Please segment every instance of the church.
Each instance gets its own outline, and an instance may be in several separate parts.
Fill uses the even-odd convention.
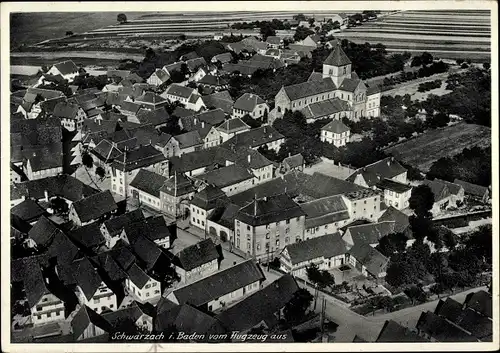
[[[309,122],[319,119],[328,118],[341,118],[345,116],[356,121],[363,117],[378,117],[380,113],[380,90],[375,86],[370,87],[359,78],[356,73],[352,71],[352,63],[338,43],[323,64],[323,73],[313,72],[306,82],[282,87],[275,97],[275,107],[274,116],[279,119],[287,110],[304,112]],[[340,100],[348,104],[337,104]]]

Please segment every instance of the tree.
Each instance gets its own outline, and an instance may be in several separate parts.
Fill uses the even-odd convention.
[[[104,179],[105,175],[105,169],[100,166],[97,167],[95,172],[97,176],[98,176],[102,179]]]
[[[484,62],[483,65],[483,69],[485,70],[489,70],[491,65],[490,64],[489,62]]]
[[[301,288],[295,292],[289,302],[285,304],[284,311],[284,317],[287,322],[291,323],[301,321],[305,316],[307,310],[310,306],[313,300],[313,296],[309,292],[307,289]]]
[[[427,218],[431,217],[430,210],[432,209],[434,202],[434,195],[432,191],[429,186],[425,185],[420,185],[412,189],[411,196],[409,200],[409,206],[415,213],[419,217],[423,217]]]
[[[82,164],[87,168],[91,169],[93,166],[93,159],[91,155],[86,151],[82,153]]]
[[[117,23],[118,21],[121,25],[122,24],[127,22],[127,18],[125,14],[123,13],[121,13],[117,15]]]
[[[66,31],[65,35],[68,36],[72,36],[74,33],[71,31]]]
[[[301,26],[297,28],[295,33],[294,36],[294,40],[296,41],[300,41],[306,38],[310,35],[314,34],[314,31],[309,28],[308,28]]]
[[[450,121],[450,118],[448,114],[442,113],[437,113],[427,119],[427,124],[428,122],[429,127],[434,128],[444,127],[447,126]]]
[[[314,17],[312,17],[308,19],[308,22],[311,27],[314,25],[315,21]]]
[[[341,27],[341,23],[340,25],[339,21],[334,21],[332,24],[333,29],[340,29]]]
[[[69,211],[69,207],[66,201],[63,199],[59,197],[56,197],[50,201],[50,207],[57,213],[61,214],[65,214]]]
[[[439,300],[440,297],[440,293],[441,295],[446,289],[443,284],[439,283],[437,283],[435,284],[429,288],[430,292],[437,295]]]
[[[258,119],[255,119],[250,116],[249,114],[245,114],[241,119],[241,120],[252,128],[257,128],[261,126],[263,122]]]
[[[430,53],[426,52],[423,52],[421,56],[422,64],[423,65],[428,65],[433,63],[433,57]]]
[[[301,13],[300,14],[294,15],[293,18],[294,20],[299,21],[305,21],[306,19],[305,15]]]
[[[275,36],[276,34],[276,30],[268,23],[270,22],[266,22],[265,24],[260,27],[260,34],[261,34],[264,41],[270,36]]]
[[[418,301],[422,301],[423,297],[423,293],[422,289],[417,287],[418,286],[409,286],[404,292],[411,301],[413,306],[415,303],[418,299]]]

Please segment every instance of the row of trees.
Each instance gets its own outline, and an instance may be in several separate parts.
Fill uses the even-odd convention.
[[[439,80],[435,80],[427,82],[426,82],[419,84],[417,91],[420,92],[424,92],[432,90],[438,88],[440,88],[442,84],[442,81],[438,79]]]

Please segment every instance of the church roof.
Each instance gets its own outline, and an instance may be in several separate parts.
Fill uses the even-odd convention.
[[[348,65],[352,63],[345,53],[342,49],[340,45],[336,45],[333,50],[327,58],[324,63],[325,65],[338,66],[343,66]]]

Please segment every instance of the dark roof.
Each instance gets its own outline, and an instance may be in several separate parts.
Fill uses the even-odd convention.
[[[69,60],[67,61],[66,61],[55,64],[54,65],[60,72],[63,75],[71,74],[76,73],[78,72],[78,68],[74,63],[73,61]]]
[[[110,332],[112,328],[109,322],[103,318],[103,317],[87,306],[83,305],[78,311],[71,321],[71,325],[73,334],[73,339],[76,340],[80,337],[90,324],[93,324],[98,327],[102,329],[106,332]]]
[[[387,320],[381,330],[375,342],[384,343],[389,343],[412,342],[426,342],[430,341],[418,335],[418,334],[392,320]]]
[[[360,84],[363,85],[361,80],[358,78],[344,78],[341,84],[338,88],[340,90],[350,92],[355,92],[356,89]]]
[[[151,124],[155,126],[167,123],[170,118],[170,116],[163,106],[162,108],[157,109],[153,110],[142,109],[137,112],[137,118],[141,124]]]
[[[313,103],[308,105],[301,110],[304,115],[307,119],[318,119],[326,117],[332,114],[348,111],[350,111],[350,108],[347,102],[340,99],[336,97],[336,98],[329,99],[322,101]]]
[[[362,175],[364,179],[369,187],[375,186],[377,184],[382,180],[386,178],[390,179],[403,173],[407,170],[403,167],[402,167],[400,163],[392,157],[388,157],[386,158],[366,166],[357,170],[345,180],[352,182],[354,182],[357,175]]]
[[[96,266],[100,268],[106,275],[111,281],[120,281],[127,278],[127,275],[113,258],[110,252],[106,252],[100,253],[91,259]]]
[[[180,196],[188,194],[195,191],[195,190],[191,182],[183,173],[179,173],[175,172],[174,175],[167,179],[163,185],[160,189],[160,191],[168,194],[172,196]]]
[[[378,223],[372,223],[368,224],[349,227],[347,229],[349,232],[355,245],[367,244],[374,244],[378,243],[381,238],[389,234],[394,233],[395,223],[391,221],[386,222]]]
[[[71,273],[75,280],[77,285],[81,288],[87,300],[91,300],[92,298],[103,281],[99,275],[90,261],[85,257],[84,258],[76,260],[71,264]]]
[[[383,214],[378,220],[379,223],[383,222],[392,221],[395,223],[394,228],[394,232],[402,232],[406,230],[409,226],[409,216],[391,206],[383,213]]]
[[[195,131],[191,131],[178,135],[174,136],[173,138],[178,141],[180,149],[201,145],[203,144],[203,141],[198,131],[194,130]]]
[[[347,251],[346,245],[339,233],[335,233],[313,238],[286,246],[286,249],[289,255],[292,264],[299,264],[299,263],[323,257],[326,259],[340,255],[344,255]]]
[[[349,210],[348,209],[341,195],[333,195],[335,196],[330,196],[304,203],[299,205],[306,215],[306,218],[314,218],[323,216],[329,214],[336,213]]]
[[[156,315],[160,314],[162,312],[167,311],[177,306],[178,305],[165,297],[161,296],[160,300],[157,303],[155,309]]]
[[[256,106],[260,104],[264,104],[265,102],[262,98],[257,95],[250,93],[245,93],[235,101],[234,105],[234,109],[238,109],[249,112],[252,112]]]
[[[477,342],[477,339],[462,329],[443,318],[429,311],[422,313],[415,328],[424,332],[439,342]]]
[[[369,273],[377,277],[381,272],[385,272],[386,267],[390,259],[387,258],[374,248],[368,244],[357,244],[355,243],[353,247],[347,252],[352,256],[365,267]]]
[[[209,95],[202,96],[202,100],[207,108],[219,108],[223,110],[227,114],[231,114],[234,102],[228,91],[217,92]]]
[[[250,127],[239,118],[235,118],[225,121],[224,123],[217,127],[217,129],[226,133],[232,133],[244,130],[250,130]]]
[[[283,160],[283,164],[287,164],[290,168],[294,168],[302,166],[304,163],[304,157],[299,153],[292,156],[287,157]]]
[[[23,220],[31,223],[32,222],[38,219],[45,214],[45,210],[39,205],[34,201],[30,199],[25,199],[25,200],[11,208],[11,213],[17,216]]]
[[[237,205],[232,203],[228,203],[225,207],[220,209],[220,212],[214,212],[209,218],[210,220],[227,228],[234,230],[234,220],[237,214],[241,207]]]
[[[140,169],[138,173],[130,183],[130,186],[140,190],[148,194],[160,198],[160,189],[163,185],[167,179],[167,178],[161,175],[151,171],[144,169]]]
[[[150,278],[140,267],[135,264],[133,264],[127,272],[128,275],[130,279],[138,288],[142,289],[145,285],[150,279]]]
[[[102,317],[110,323],[115,329],[119,329],[121,325],[124,325],[124,320],[128,319],[135,323],[143,314],[143,313],[135,301],[133,304],[124,308],[118,310],[105,313],[102,314]]]
[[[214,260],[219,258],[219,254],[215,245],[211,239],[207,239],[199,242],[183,249],[177,254],[175,256],[174,263],[179,267],[186,271],[190,271],[202,265],[210,262]]]
[[[69,175],[63,174],[55,176],[23,182],[16,184],[17,187],[24,196],[36,199],[40,199],[45,197],[45,191],[47,191],[49,197],[58,196],[73,202],[99,192],[92,187]]]
[[[109,252],[113,258],[120,266],[125,271],[129,269],[136,261],[136,257],[124,242],[119,241]]]
[[[325,78],[320,81],[307,81],[305,82],[283,87],[286,94],[291,101],[318,94],[335,91],[337,89],[334,83],[331,78]]]
[[[210,149],[204,149],[197,151],[182,154],[180,157],[176,156],[169,159],[170,165],[170,174],[173,174],[175,172],[182,173],[194,170],[199,168],[206,167],[215,163],[214,159],[216,150],[214,147]]]
[[[279,140],[284,139],[284,136],[271,126],[264,126],[257,128],[237,134],[229,140],[222,144],[222,147],[241,146],[246,146],[254,148],[272,142]]]
[[[223,188],[254,178],[254,175],[245,168],[234,164],[226,167],[219,168],[196,176],[197,179],[202,180],[209,184],[217,187],[222,189]]]
[[[315,172],[313,175],[308,177],[306,182],[301,185],[300,193],[315,198],[319,198],[336,195],[344,195],[349,198],[356,198],[357,196],[362,197],[366,194],[366,196],[377,194],[373,190],[362,187],[351,182],[340,179]]]
[[[391,180],[386,178],[376,184],[377,187],[384,190],[386,189],[400,194],[411,190],[413,188],[409,185],[405,184]]]
[[[254,293],[216,316],[228,330],[235,331],[245,331],[254,327],[264,321],[270,320],[274,315],[277,312],[287,304],[299,288],[293,276],[285,274],[262,289]]]
[[[202,57],[197,57],[190,59],[185,62],[188,68],[191,72],[194,72],[199,68],[203,66],[206,66],[207,64],[204,58]]]
[[[468,294],[464,302],[465,306],[474,310],[492,319],[492,295],[484,290],[481,290],[476,292]]]
[[[201,126],[201,122],[214,126],[218,125],[225,121],[225,116],[226,118],[225,112],[221,109],[217,108],[212,110],[206,111],[202,113],[191,116],[181,117],[179,120],[181,121],[183,129],[187,131],[191,131],[195,129],[199,129]]]
[[[482,186],[464,181],[463,180],[455,179],[453,183],[459,185],[464,188],[464,192],[471,195],[480,197],[484,197],[489,191],[487,187]]]
[[[175,289],[172,293],[181,305],[187,303],[196,307],[200,306],[234,291],[241,288],[258,281],[263,281],[265,277],[259,265],[252,260],[247,260],[227,269],[223,270],[183,287]]]
[[[334,120],[322,127],[321,130],[325,130],[337,134],[341,134],[345,132],[349,132],[350,130],[342,121],[338,120]]]
[[[112,163],[113,167],[126,172],[129,171],[150,166],[154,164],[162,162],[166,159],[162,152],[150,145],[144,145],[132,150],[125,151],[120,155],[115,158]]]
[[[277,36],[268,36],[266,42],[272,44],[279,44],[283,41],[281,37]]]
[[[90,224],[83,226],[69,232],[68,235],[74,241],[81,246],[83,246],[89,249],[100,246],[105,243],[105,239],[100,230],[100,225],[97,223],[90,223]]]
[[[144,233],[148,239],[155,241],[155,240],[162,239],[166,237],[170,237],[171,235],[164,217],[161,215],[156,215],[158,216],[153,216],[146,219],[147,232]]]
[[[135,98],[135,102],[139,102],[142,103],[155,105],[158,104],[165,103],[167,100],[159,95],[153,92],[148,91],[139,96]]]
[[[154,267],[158,260],[163,254],[159,247],[154,243],[154,241],[144,236],[139,236],[132,245],[132,249],[137,256],[144,264],[146,270],[150,270]]]
[[[481,340],[486,341],[490,340],[491,342],[493,331],[493,324],[492,319],[485,316],[481,314],[470,308],[466,308],[457,319],[453,322],[464,329],[469,332],[474,336]]]
[[[183,86],[179,84],[173,83],[168,87],[164,93],[165,94],[167,94],[184,98],[189,98],[195,91],[194,89],[189,87]]]
[[[348,65],[352,63],[343,50],[340,45],[337,44],[324,62],[325,65],[338,66],[343,66]]]
[[[434,313],[447,319],[453,322],[457,322],[460,317],[462,313],[462,309],[463,305],[451,298],[448,298],[444,301],[440,299],[435,309]]]
[[[221,63],[225,63],[230,61],[232,60],[232,56],[231,53],[227,52],[225,53],[219,54],[212,57],[212,60],[214,60],[214,59],[221,62]]]
[[[228,85],[228,81],[225,79],[219,76],[215,76],[210,74],[206,75],[202,78],[202,79],[198,81],[198,84],[200,84],[219,87],[220,86],[224,86]]]
[[[28,237],[33,240],[34,240],[38,247],[42,247],[43,248],[47,246],[52,240],[57,230],[57,228],[54,223],[44,216],[42,216],[33,226],[28,233]]]
[[[38,303],[44,295],[50,293],[45,285],[45,283],[37,257],[30,257],[26,258],[22,258],[11,262],[11,282],[22,282],[24,287],[28,304],[32,307]]]
[[[73,206],[79,218],[82,222],[86,222],[91,220],[96,219],[108,213],[116,210],[117,206],[115,201],[110,191],[108,190],[89,196],[81,200],[74,202],[72,206]]]
[[[212,185],[208,185],[202,190],[194,195],[193,199],[191,200],[191,204],[201,208],[205,210],[209,210],[215,208],[218,200],[226,200],[227,198],[226,194],[218,188]]]
[[[72,119],[76,118],[76,117],[80,108],[78,104],[77,104],[64,101],[57,103],[57,104],[54,109],[53,114],[55,117]]]
[[[218,320],[203,312],[187,304],[183,304],[161,312],[156,316],[154,325],[155,331],[163,331],[169,329],[172,325],[178,330],[184,332],[185,334],[202,333],[205,335],[205,339],[208,339],[210,334],[222,334],[226,332]]]
[[[281,194],[261,199],[254,200],[249,204],[241,209],[238,213],[236,219],[252,226],[258,226],[302,216],[305,214],[300,207],[292,200],[292,198],[285,194]]]
[[[162,83],[167,82],[170,77],[170,75],[165,71],[161,69],[157,69],[151,76],[155,75],[157,77],[161,80]]]

